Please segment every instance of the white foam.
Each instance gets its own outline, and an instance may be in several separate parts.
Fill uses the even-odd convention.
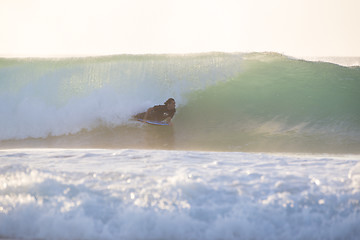
[[[45,239],[357,239],[360,235],[360,195],[358,177],[360,160],[360,156],[302,155],[273,155],[269,154],[163,151],[135,150],[89,150],[49,149],[39,150],[38,149],[0,150],[0,236],[10,238]]]

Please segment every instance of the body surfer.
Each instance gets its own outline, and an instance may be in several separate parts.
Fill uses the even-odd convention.
[[[164,104],[165,105],[157,105],[148,109],[146,112],[140,113],[134,116],[135,118],[144,122],[148,120],[159,122],[165,122],[171,125],[171,120],[175,114],[176,110],[176,104],[174,99],[173,98],[169,98]]]

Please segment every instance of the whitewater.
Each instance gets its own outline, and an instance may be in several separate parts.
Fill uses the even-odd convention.
[[[359,59],[351,58],[351,63],[340,65],[322,61],[296,59],[275,53],[204,53],[179,55],[121,55],[94,57],[51,59],[34,58],[22,59],[0,57],[0,239],[256,239],[360,239],[360,67],[353,63]],[[161,104],[170,97],[176,98],[177,109],[172,126],[158,127],[132,120],[132,116],[154,105]]]

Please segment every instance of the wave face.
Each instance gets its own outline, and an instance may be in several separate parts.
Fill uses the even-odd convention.
[[[126,55],[72,59],[0,59],[0,138],[2,147],[75,147],[144,148],[231,151],[308,152],[327,153],[360,153],[360,67],[343,67],[329,63],[311,62],[293,59],[274,53],[229,54],[219,53],[186,55]],[[177,102],[177,111],[171,128],[146,125],[130,120],[132,115],[145,110],[152,105],[161,104],[169,97],[174,97]]]

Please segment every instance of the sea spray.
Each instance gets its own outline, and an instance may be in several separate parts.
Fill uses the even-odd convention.
[[[69,59],[28,59],[22,60],[4,59],[0,61],[0,84],[1,116],[7,116],[0,121],[3,128],[0,133],[0,140],[34,138],[71,134],[76,133],[83,129],[91,130],[102,125],[110,126],[123,125],[134,114],[153,104],[160,104],[169,97],[175,97],[179,106],[186,102],[186,94],[192,91],[204,88],[219,81],[224,81],[237,73],[240,69],[241,55],[220,54],[182,56],[172,55],[140,55],[127,55],[91,58]]]

